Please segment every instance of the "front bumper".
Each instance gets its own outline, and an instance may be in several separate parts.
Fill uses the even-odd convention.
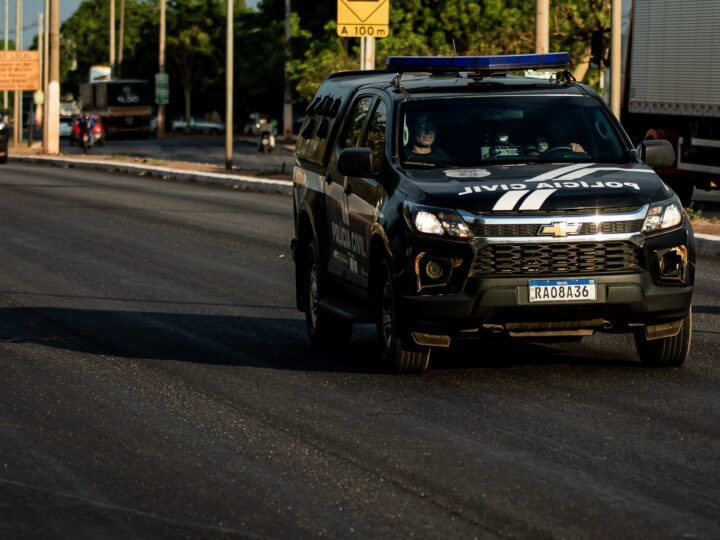
[[[410,328],[431,333],[454,334],[454,332],[490,326],[504,326],[508,323],[542,323],[561,323],[556,327],[577,328],[600,326],[606,328],[622,328],[628,325],[649,325],[681,320],[690,309],[693,286],[672,287],[658,286],[648,273],[597,277],[597,300],[590,302],[571,302],[560,304],[531,304],[528,299],[528,278],[471,278],[461,293],[433,296],[404,296],[401,300]]]
[[[625,331],[631,326],[654,325],[683,319],[690,309],[693,289],[695,260],[694,241],[691,228],[687,226],[671,232],[643,239],[637,247],[641,268],[633,272],[586,274],[533,274],[509,276],[485,275],[470,275],[456,291],[440,291],[430,295],[428,291],[406,291],[400,299],[408,325],[413,330],[430,334],[455,335],[478,329],[506,330],[512,328],[556,331],[581,329]],[[577,301],[558,303],[530,303],[528,280],[541,279],[569,279],[573,278],[595,278],[597,285],[597,299],[593,301]],[[670,279],[662,275],[658,260],[664,252],[678,246],[685,247],[684,268],[681,279]]]

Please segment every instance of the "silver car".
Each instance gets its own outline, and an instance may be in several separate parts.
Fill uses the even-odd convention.
[[[218,134],[225,131],[225,124],[202,119],[198,118],[190,117],[189,127],[191,132],[207,133],[212,134]],[[178,117],[172,121],[171,126],[172,131],[185,131],[187,124],[184,117]]]

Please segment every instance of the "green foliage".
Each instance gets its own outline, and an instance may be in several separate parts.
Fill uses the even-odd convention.
[[[376,57],[379,67],[387,55],[438,55],[505,54],[531,52],[535,51],[535,0],[391,0],[390,37],[376,40]],[[322,34],[318,34],[301,56],[294,56],[291,65],[291,75],[296,84],[298,99],[308,101],[325,76],[334,71],[357,69],[359,62],[359,39],[337,38],[334,19],[325,25]],[[551,4],[550,50],[566,50],[571,53],[574,64],[579,64],[589,55],[588,46],[592,30],[609,26],[609,0],[570,0]]]
[[[300,104],[308,102],[324,78],[332,72],[359,69],[360,39],[340,38],[336,32],[336,0],[292,0],[292,37],[288,48],[285,42],[285,0],[263,0],[256,11],[247,10],[243,1],[235,0],[235,110],[239,112],[261,111],[279,117],[283,96],[286,63],[292,83],[294,99]],[[390,36],[376,41],[376,60],[380,69],[387,55],[440,54],[444,55],[491,54],[532,52],[535,48],[535,0],[390,0]],[[224,109],[225,57],[225,0],[167,0],[167,67],[171,83],[171,114],[184,114],[181,105],[186,98],[200,104],[194,114]],[[63,60],[62,67],[63,90],[77,93],[78,83],[86,81],[90,66],[108,62],[108,0],[84,0],[76,12],[62,27]],[[551,3],[550,28],[550,50],[569,50],[576,65],[588,57],[591,31],[609,27],[610,0],[566,0]],[[121,76],[151,79],[158,68],[158,0],[126,0],[125,48]],[[597,73],[590,73],[589,83],[597,86]]]

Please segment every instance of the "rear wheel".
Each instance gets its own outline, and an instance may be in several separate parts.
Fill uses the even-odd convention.
[[[307,332],[310,342],[314,347],[325,348],[339,348],[345,346],[351,337],[352,329],[352,323],[323,310],[319,303],[321,299],[328,296],[328,287],[326,281],[323,279],[319,268],[317,250],[314,244],[310,244],[307,253],[305,271],[305,284],[306,304],[305,308]]]
[[[679,332],[676,336],[651,340],[647,339],[644,328],[638,329],[635,333],[635,339],[637,351],[642,363],[649,366],[659,366],[670,367],[683,365],[689,352],[691,343],[692,321],[692,313],[690,309],[687,315],[682,321],[681,328]]]
[[[378,289],[378,310],[377,331],[380,350],[380,357],[384,368],[389,371],[400,373],[419,373],[424,371],[429,367],[430,349],[415,345],[405,324],[398,305],[396,289],[389,262],[385,260],[382,267],[383,272]]]

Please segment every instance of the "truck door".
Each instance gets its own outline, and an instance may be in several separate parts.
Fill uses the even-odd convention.
[[[356,283],[360,281],[358,274],[359,266],[358,262],[359,246],[364,243],[354,235],[351,229],[350,204],[350,196],[352,189],[348,178],[340,175],[337,171],[336,164],[337,155],[344,148],[355,147],[362,141],[367,123],[376,100],[374,96],[365,95],[356,97],[339,138],[333,161],[328,174],[325,194],[326,200],[326,212],[330,245],[330,249],[328,261],[328,272],[348,281]]]
[[[350,223],[351,243],[349,280],[363,288],[368,287],[369,269],[369,248],[370,232],[373,225],[377,220],[380,207],[383,200],[384,190],[378,181],[372,178],[347,177],[345,191],[348,198],[348,212]],[[377,100],[375,107],[366,125],[366,129],[357,146],[369,147],[372,151],[373,169],[379,172],[384,162],[387,120],[387,107],[383,101]]]

